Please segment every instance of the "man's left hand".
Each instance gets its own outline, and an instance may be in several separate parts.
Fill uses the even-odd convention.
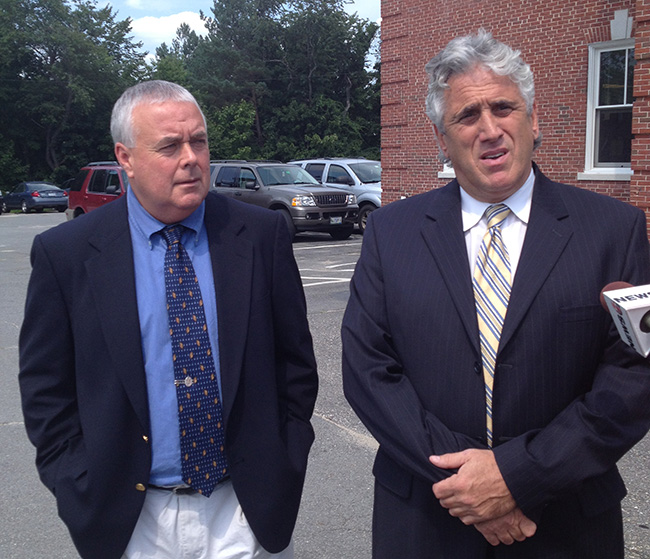
[[[446,469],[458,469],[457,473],[448,478],[433,485],[433,493],[444,508],[448,509],[451,515],[459,518],[465,525],[473,525],[502,517],[516,508],[516,504],[502,477],[492,450],[469,449],[458,453],[452,453],[439,456],[430,456],[430,462],[436,467]]]

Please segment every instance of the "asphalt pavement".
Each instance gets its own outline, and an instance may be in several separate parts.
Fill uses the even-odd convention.
[[[313,421],[316,432],[316,441],[311,455],[303,501],[295,534],[296,559],[369,559],[373,478],[371,471],[376,444],[346,403],[342,393],[340,377],[340,346],[339,329],[348,296],[349,282],[361,247],[361,237],[355,234],[347,241],[333,241],[326,235],[298,235],[294,249],[305,289],[320,378],[320,391]],[[66,220],[62,213],[0,215],[0,461],[0,559],[72,559],[78,557],[63,525],[57,518],[55,500],[39,482],[34,465],[34,451],[24,432],[17,382],[18,360],[18,334],[22,318],[25,293],[30,271],[29,252],[34,235]],[[650,435],[621,460],[620,466],[630,493],[623,503],[626,538],[626,559],[650,559]]]

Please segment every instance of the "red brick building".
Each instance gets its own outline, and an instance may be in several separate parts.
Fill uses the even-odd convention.
[[[544,141],[534,157],[543,172],[552,179],[608,194],[644,208],[650,219],[650,0],[548,0],[504,0],[497,5],[480,0],[382,0],[382,182],[384,203],[444,185],[452,175],[437,159],[438,150],[430,122],[424,112],[427,78],[424,65],[453,37],[473,33],[482,26],[498,39],[521,51],[534,73],[539,121]]]

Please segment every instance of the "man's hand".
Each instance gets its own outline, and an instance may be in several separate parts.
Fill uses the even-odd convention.
[[[458,469],[457,473],[448,478],[433,485],[433,493],[444,508],[448,509],[451,515],[458,518],[467,525],[474,525],[501,518],[515,510],[516,504],[502,477],[492,451],[488,450],[469,449],[462,452],[430,457],[430,461],[434,466],[445,469]]]
[[[501,543],[509,545],[517,541],[522,541],[534,535],[536,531],[537,527],[535,523],[523,514],[520,508],[515,508],[513,511],[499,518],[480,523],[474,525],[490,544],[495,546]]]

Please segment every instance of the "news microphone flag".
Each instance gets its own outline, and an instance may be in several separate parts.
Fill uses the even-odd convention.
[[[602,292],[602,297],[615,323],[622,340],[640,354],[646,357],[650,354],[650,285],[632,286],[617,288],[625,283],[616,282],[605,287]]]

